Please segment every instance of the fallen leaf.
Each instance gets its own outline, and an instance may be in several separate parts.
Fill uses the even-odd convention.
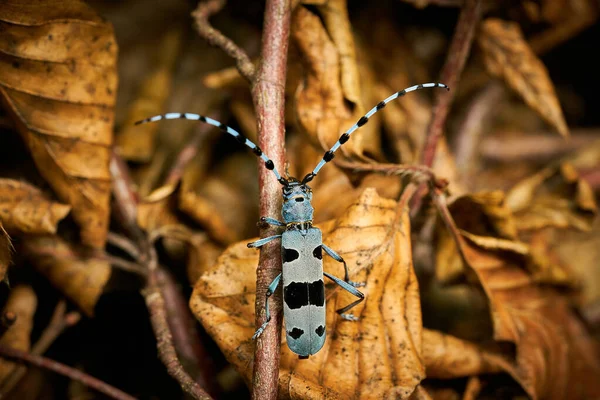
[[[352,55],[353,40],[349,29],[335,30],[337,43],[330,38],[330,32],[323,25],[321,19],[303,6],[298,6],[293,15],[291,37],[300,53],[304,73],[295,95],[296,117],[301,127],[320,148],[328,149],[338,140],[342,133],[351,127],[365,112],[358,95],[359,82],[354,59],[342,60],[343,55]],[[352,139],[342,147],[343,154],[364,158],[365,154],[378,155],[381,151],[377,123],[371,122],[352,134]],[[330,21],[338,21],[347,19],[346,15],[330,16]],[[344,26],[349,26],[346,22]]]
[[[568,163],[563,163],[558,166],[550,166],[516,184],[506,195],[506,204],[514,213],[518,231],[541,229],[547,227],[565,228],[572,227],[581,230],[589,230],[597,212],[597,207],[595,197],[588,183],[579,177],[574,168]]]
[[[520,28],[517,23],[502,20],[495,18],[487,18],[481,25],[480,31],[477,37],[478,42],[483,51],[484,59],[487,69],[491,75],[504,79],[510,87],[518,93],[525,101],[531,107],[535,110],[564,137],[568,136],[569,132],[551,80],[544,65],[531,49],[523,36]]]
[[[24,182],[8,179],[0,179],[0,219],[7,230],[12,233],[15,232],[37,234],[52,234],[56,233],[58,222],[64,218],[69,212],[71,208],[70,206],[53,201],[40,190],[37,188]]]
[[[112,140],[112,130],[117,82],[116,63],[117,47],[111,25],[97,16],[90,7],[77,0],[62,1],[54,0],[39,4],[13,0],[0,2],[0,20],[3,24],[3,38],[0,42],[2,53],[0,60],[0,98],[16,125],[31,153],[39,172],[50,184],[60,199],[73,206],[73,217],[80,226],[82,242],[93,247],[103,247],[108,229],[109,215],[110,183],[109,164]]]
[[[421,350],[422,328],[418,284],[412,266],[409,220],[407,210],[403,211],[399,230],[395,231],[396,202],[379,197],[373,189],[367,189],[346,211],[339,219],[322,224],[324,242],[346,259],[353,281],[367,281],[363,290],[367,299],[352,311],[361,318],[357,323],[341,320],[334,310],[353,301],[353,297],[344,292],[328,290],[327,309],[327,339],[322,350],[307,360],[299,360],[283,343],[280,376],[280,395],[284,398],[400,398],[408,398],[425,376]],[[198,319],[220,347],[228,359],[249,382],[252,371],[253,344],[251,337],[254,331],[255,271],[258,260],[258,252],[248,249],[245,241],[231,246],[219,257],[217,264],[199,278],[189,304]],[[343,276],[343,267],[333,260],[326,257],[324,269],[337,276]]]
[[[13,248],[10,238],[2,224],[2,220],[0,220],[0,280],[5,280],[7,271],[11,261]]]
[[[257,171],[255,157],[245,152],[227,158],[221,162],[207,175],[199,173],[193,161],[187,167],[182,180],[181,189],[179,193],[179,208],[206,229],[207,233],[221,243],[228,244],[250,236],[256,231],[256,223],[260,220],[257,213],[258,205]]]
[[[36,236],[23,240],[23,252],[39,272],[43,275],[62,293],[72,301],[87,315],[91,317],[94,313],[94,308],[111,274],[111,267],[109,262],[101,259],[83,255],[62,239],[56,236]]]
[[[182,40],[180,30],[171,30],[165,34],[157,48],[157,60],[155,68],[145,77],[135,101],[130,107],[121,132],[117,135],[116,142],[117,150],[123,158],[138,162],[148,162],[154,153],[156,134],[160,124],[152,124],[134,125],[135,122],[163,112],[166,100],[171,93],[172,77]]]
[[[447,379],[466,377],[483,374],[490,374],[502,372],[513,373],[514,369],[509,360],[498,349],[494,350],[486,349],[478,345],[438,331],[423,329],[423,361],[425,365],[428,378]]]
[[[24,351],[29,351],[31,344],[31,332],[33,328],[34,321],[33,320],[38,301],[35,292],[30,286],[22,285],[18,285],[11,290],[2,314],[9,312],[16,317],[15,321],[0,339],[0,344]],[[4,359],[0,359],[0,382],[4,381],[18,365],[18,363]]]
[[[516,347],[515,365],[516,371],[515,378],[532,399],[581,399],[598,398],[600,394],[600,385],[595,377],[599,376],[600,369],[595,346],[583,325],[572,312],[565,298],[549,287],[539,287],[519,262],[505,253],[484,249],[470,242],[459,235],[457,240],[462,254],[470,270],[474,272],[488,298],[494,330],[494,339],[498,341],[506,341],[514,343]]]

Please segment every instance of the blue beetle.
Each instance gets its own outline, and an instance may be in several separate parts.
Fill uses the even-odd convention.
[[[324,345],[326,334],[324,275],[355,296],[357,300],[336,311],[345,320],[355,321],[359,318],[346,312],[364,300],[364,295],[356,288],[363,285],[351,281],[346,263],[342,257],[323,243],[321,230],[313,226],[312,190],[307,184],[315,178],[322,167],[334,158],[334,153],[347,141],[353,132],[368,122],[371,116],[383,108],[391,101],[418,89],[438,87],[449,89],[446,85],[439,83],[426,83],[407,88],[393,94],[379,103],[356,122],[352,127],[342,134],[336,143],[328,150],[315,168],[300,181],[292,177],[285,178],[280,175],[273,162],[258,146],[230,127],[208,117],[190,113],[170,113],[154,116],[135,123],[138,124],[158,121],[164,119],[183,119],[200,121],[217,127],[234,137],[237,141],[247,146],[264,161],[266,168],[272,171],[283,188],[282,222],[271,217],[262,217],[261,222],[285,228],[281,234],[263,238],[247,245],[252,248],[258,248],[274,240],[281,239],[282,273],[278,275],[268,287],[265,302],[265,321],[253,335],[253,339],[257,338],[264,330],[271,319],[269,308],[269,299],[283,280],[283,309],[288,347],[301,358],[306,358],[317,353]],[[343,280],[323,271],[323,251],[344,266],[345,275]]]

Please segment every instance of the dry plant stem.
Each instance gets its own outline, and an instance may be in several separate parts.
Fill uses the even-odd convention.
[[[133,190],[133,182],[130,176],[128,167],[124,160],[117,154],[114,151],[110,163],[110,171],[112,178],[112,190],[114,197],[114,209],[122,225],[134,239],[137,243],[141,243],[144,239],[144,235],[137,223],[137,204],[138,200],[136,194]]]
[[[466,0],[460,14],[454,35],[452,41],[441,75],[440,80],[451,88],[450,92],[437,92],[432,119],[429,126],[422,155],[422,164],[429,167],[433,165],[437,144],[443,133],[443,129],[447,118],[448,113],[458,86],[459,79],[463,69],[472,44],[475,32],[481,17],[481,0]]]
[[[195,20],[196,28],[200,36],[207,40],[208,43],[221,49],[236,61],[236,66],[241,75],[251,83],[255,80],[255,68],[248,55],[231,40],[225,36],[218,30],[212,27],[208,21],[209,17],[220,11],[225,6],[226,0],[210,0],[205,2],[200,2],[192,15]]]
[[[149,313],[153,330],[157,340],[157,350],[159,357],[167,369],[168,373],[179,382],[183,390],[196,399],[212,399],[209,395],[186,373],[177,357],[167,319],[164,301],[157,275],[158,265],[158,258],[152,243],[138,225],[136,220],[137,198],[133,192],[127,165],[114,153],[110,168],[113,181],[113,192],[115,199],[115,208],[122,218],[121,222],[134,237],[139,247],[139,262],[147,267],[147,285],[142,291]]]
[[[485,87],[473,100],[459,129],[456,141],[456,149],[455,160],[457,165],[464,177],[463,181],[469,181],[469,177],[473,170],[477,160],[480,141],[485,129],[485,123],[503,95],[505,89],[497,82],[493,82],[485,86]]]
[[[100,258],[110,263],[112,266],[127,272],[133,273],[142,276],[148,276],[148,271],[144,267],[134,262],[131,262],[118,257],[113,256],[105,253]]]
[[[177,156],[165,180],[164,185],[166,186],[175,185],[182,177],[187,166],[193,159],[196,155],[203,138],[215,127],[207,124],[201,124],[193,133],[190,139],[183,147]],[[221,116],[219,112],[214,112],[207,115],[209,117],[216,120],[221,120]]]
[[[178,381],[183,390],[195,399],[212,399],[187,373],[180,364],[173,342],[173,338],[167,320],[164,298],[158,284],[158,279],[155,271],[151,271],[148,286],[142,291],[149,313],[151,322],[157,341],[158,356],[165,366],[169,374]]]
[[[284,133],[285,129],[284,110],[285,101],[284,92],[290,28],[291,5],[289,0],[267,0],[263,25],[262,48],[260,66],[251,89],[258,127],[258,146],[270,156],[277,167],[281,169],[284,164]],[[273,301],[271,311],[272,321],[256,342],[253,373],[252,398],[258,400],[277,398],[281,334],[281,300],[276,296]],[[268,286],[281,270],[280,243],[272,242],[261,248],[257,273],[255,315],[255,322],[257,327],[261,325],[264,319],[264,298]],[[267,170],[261,161],[259,169],[260,216],[278,217],[281,209],[281,186],[271,171]],[[263,228],[261,235],[268,233]]]
[[[372,164],[340,160],[335,164],[341,167],[351,169],[355,172],[375,172],[387,175],[397,175],[401,176],[405,175],[410,177],[415,182],[422,182],[424,181],[433,183],[434,185],[443,187],[446,186],[446,182],[442,180],[437,180],[432,170],[428,167],[420,165],[388,164],[379,163],[377,164]]]
[[[131,241],[126,237],[112,232],[109,232],[107,236],[107,242],[113,246],[117,247],[125,252],[131,257],[136,260],[141,256],[140,252],[136,244]]]
[[[121,400],[135,400],[135,398],[116,388],[110,385],[81,371],[50,359],[32,354],[3,345],[0,345],[0,356],[29,364],[52,371],[79,382],[111,398]]]
[[[207,355],[200,341],[196,327],[195,319],[194,319],[178,284],[166,270],[158,268],[157,273],[165,304],[165,309],[169,326],[173,336],[173,342],[180,360],[185,370],[188,371],[195,381],[213,395],[217,393],[217,388],[215,370],[212,361]]]
[[[67,305],[65,300],[60,300],[56,306],[48,326],[45,328],[37,342],[33,346],[30,353],[33,355],[41,355],[45,353],[54,342],[66,329],[75,325],[80,321],[82,315],[78,312],[74,312],[66,313],[66,307]],[[18,366],[7,378],[2,384],[0,388],[0,398],[9,393],[21,380],[27,371],[27,368],[23,366]]]

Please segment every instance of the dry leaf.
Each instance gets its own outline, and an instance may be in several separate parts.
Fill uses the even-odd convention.
[[[31,3],[15,0],[6,0],[0,3],[0,19],[4,27],[0,47],[2,52],[0,72],[0,91],[3,104],[13,118],[31,153],[39,172],[50,184],[60,199],[73,206],[73,217],[80,226],[82,239],[85,244],[95,247],[103,247],[108,227],[110,188],[109,160],[117,82],[116,65],[117,47],[111,25],[100,18],[87,5],[77,0],[62,1],[54,0],[41,3]]]
[[[423,361],[426,367],[426,371],[429,378],[448,379],[484,374],[504,372],[513,373],[514,369],[509,360],[507,360],[499,350],[494,351],[485,349],[475,344],[441,332],[425,329],[423,331]]]
[[[0,220],[0,280],[4,280],[6,276],[7,271],[11,261],[13,247],[9,236],[4,228],[2,224],[2,220]]]
[[[319,17],[300,5],[293,14],[291,37],[299,51],[304,69],[304,76],[299,85],[295,96],[297,120],[304,131],[322,148],[330,148],[339,138],[341,134],[349,128],[365,113],[357,95],[359,86],[354,59],[342,60],[342,56],[354,53],[350,49],[353,42],[349,29],[341,31],[336,29],[336,42],[332,41],[327,30],[323,26]],[[381,152],[377,123],[371,122],[354,133],[352,139],[341,148],[344,154],[362,157],[366,154],[377,155]],[[335,17],[329,15],[330,21],[344,20],[347,16],[339,15]],[[342,46],[339,50],[337,45]]]
[[[31,344],[31,333],[34,323],[33,319],[37,306],[37,297],[34,291],[30,286],[18,285],[11,290],[2,314],[9,312],[16,316],[16,320],[13,324],[0,339],[0,344],[24,351],[29,351]],[[0,382],[4,381],[10,374],[18,364],[14,362],[4,359],[0,359]]]
[[[519,249],[521,254],[528,254],[528,249],[525,244],[515,241],[517,234],[516,224],[511,210],[507,207],[504,193],[500,191],[493,191],[489,192],[481,192],[459,197],[452,202],[448,207],[452,214],[458,228],[467,233],[470,239],[477,242],[484,247],[513,250]],[[461,257],[457,251],[455,242],[443,225],[438,227],[438,249],[436,255],[436,278],[443,283],[453,281],[462,276],[464,266]]]
[[[127,117],[123,125],[123,129],[117,137],[116,144],[118,151],[125,159],[140,162],[149,162],[154,152],[156,134],[160,124],[146,124],[138,126],[134,125],[135,122],[163,112],[165,103],[171,92],[173,70],[176,64],[177,58],[181,44],[181,33],[178,29],[167,32],[158,46],[157,53],[157,64],[152,72],[144,79],[135,102],[129,108]]]
[[[39,234],[51,234],[56,233],[58,222],[64,218],[69,212],[71,208],[70,206],[53,201],[40,190],[33,186],[23,182],[9,179],[0,179],[0,219],[7,230],[12,233],[13,232]]]
[[[589,230],[597,212],[595,197],[587,182],[581,179],[573,167],[567,163],[562,163],[559,167],[551,166],[519,182],[507,193],[506,204],[513,211],[518,230],[532,230],[547,227],[565,228],[571,227],[583,230]]]
[[[408,398],[425,376],[421,353],[422,328],[418,284],[412,266],[409,219],[406,209],[403,213],[399,231],[395,231],[396,202],[379,197],[373,189],[368,189],[360,197],[340,218],[322,225],[324,243],[339,252],[347,261],[353,280],[367,282],[363,290],[367,299],[352,311],[361,318],[359,322],[343,321],[334,311],[354,300],[352,296],[333,287],[328,288],[327,313],[327,339],[322,350],[307,360],[300,360],[282,343],[280,394],[283,398],[381,398]],[[228,359],[249,382],[252,370],[252,357],[254,345],[251,338],[254,331],[255,271],[258,260],[258,252],[248,249],[245,241],[231,246],[219,258],[217,264],[197,281],[190,303],[193,312],[220,347]],[[325,270],[337,276],[343,276],[343,267],[333,260],[326,258],[324,265]]]
[[[501,78],[524,99],[527,104],[535,110],[564,137],[570,134],[567,126],[551,80],[545,66],[533,52],[524,38],[518,24],[513,22],[505,21],[495,18],[488,18],[482,23],[478,38],[478,42],[483,51],[485,64],[490,74]]]
[[[89,316],[93,316],[95,306],[111,274],[110,264],[104,260],[80,254],[65,241],[55,236],[28,237],[23,243],[24,254],[28,257],[36,269],[43,275],[62,293],[72,301],[84,312]]]
[[[205,228],[208,234],[220,242],[227,244],[251,236],[256,230],[256,224],[260,218],[257,213],[258,205],[257,171],[255,157],[245,152],[227,158],[218,164],[212,172],[206,176],[196,166],[194,162],[189,163],[184,174],[179,195],[179,208]]]
[[[597,357],[597,349],[585,330],[584,326],[570,310],[567,301],[552,289],[537,286],[531,277],[518,262],[518,258],[510,257],[505,253],[483,249],[459,236],[459,246],[467,264],[474,273],[489,299],[491,316],[494,327],[494,339],[501,341],[508,341],[516,344],[516,354],[515,365],[517,372],[515,378],[533,399],[583,399],[598,398],[600,394],[600,384],[596,378],[600,373],[600,364]]]

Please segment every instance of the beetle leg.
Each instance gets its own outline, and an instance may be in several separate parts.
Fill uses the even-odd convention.
[[[340,286],[345,290],[349,292],[359,299],[346,306],[335,311],[342,317],[347,320],[353,321],[357,321],[359,318],[351,314],[346,314],[346,312],[363,301],[365,297],[363,293],[356,289],[355,287],[348,283],[326,272],[323,274]]]
[[[345,274],[344,281],[349,284],[355,287],[361,287],[365,286],[365,282],[355,282],[351,281],[349,277],[349,273],[347,265],[344,259],[336,252],[335,251],[324,244],[322,244],[322,247],[325,252],[334,259],[339,262],[343,263]]]
[[[273,235],[275,236],[271,236],[257,240],[258,241],[252,242],[247,244],[247,247],[252,248],[259,248],[273,240],[278,239],[282,237],[282,235]]]
[[[281,274],[279,274],[272,282],[269,286],[266,293],[265,300],[265,311],[266,319],[264,323],[260,326],[252,337],[252,339],[258,338],[262,333],[271,319],[269,308],[269,298],[275,291],[280,282]]]

